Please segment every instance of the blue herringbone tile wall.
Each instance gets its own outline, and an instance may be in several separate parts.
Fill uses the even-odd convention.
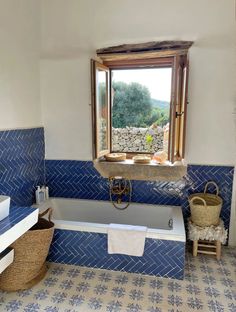
[[[44,128],[39,128],[23,129],[0,131],[0,194],[5,194],[11,196],[11,206],[30,206],[34,201],[34,193],[36,185],[44,183]]]
[[[95,168],[93,167],[93,163],[90,161],[81,161],[59,160],[45,160],[46,170],[46,180],[50,190],[50,196],[54,197],[77,198],[91,199],[104,200],[108,200],[109,196],[108,191],[108,183],[107,179],[102,178]]]
[[[56,229],[52,245],[51,246],[49,256],[49,261],[70,264],[74,264],[88,267],[99,268],[114,270],[152,275],[179,279],[183,279],[184,274],[185,244],[184,242],[171,241],[167,240],[146,239],[144,254],[142,257],[136,257],[116,254],[110,255],[107,252],[107,236],[106,234]]]
[[[109,187],[108,180],[100,176],[100,175],[94,167],[92,161],[80,161],[58,160],[46,160],[46,171],[47,183],[50,189],[50,195],[54,197],[77,198],[103,200],[109,200]],[[185,186],[185,180],[176,182],[162,182],[132,181],[133,191],[132,201],[137,202],[171,205],[181,205],[181,195]]]
[[[220,189],[220,195],[223,199],[223,206],[221,215],[227,228],[229,227],[232,190],[234,168],[229,166],[221,166],[189,165],[187,175],[182,179],[176,182],[146,181],[132,181],[133,189],[132,202],[171,205],[182,205],[185,219],[189,216],[189,207],[187,199],[189,194],[196,192],[203,192],[206,181],[213,180],[218,184]],[[93,166],[92,161],[79,161],[57,160],[46,160],[46,167],[47,183],[50,189],[50,195],[56,197],[77,198],[103,200],[109,200],[109,188],[107,179],[102,178]]]

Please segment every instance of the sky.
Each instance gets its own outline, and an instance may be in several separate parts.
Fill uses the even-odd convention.
[[[155,99],[170,102],[171,84],[171,68],[153,68],[151,69],[139,69],[117,70],[113,70],[113,81],[122,81],[126,83],[136,82],[146,86],[149,90],[151,94],[151,98]]]

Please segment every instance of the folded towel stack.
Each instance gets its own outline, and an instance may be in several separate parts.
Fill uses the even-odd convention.
[[[118,224],[110,224],[108,227],[108,254],[121,254],[133,256],[142,256],[144,252],[146,234],[147,232],[147,227],[143,226],[137,226]]]

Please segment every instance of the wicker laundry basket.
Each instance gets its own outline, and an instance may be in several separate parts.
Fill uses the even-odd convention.
[[[47,271],[47,267],[45,262],[53,236],[54,230],[54,223],[51,222],[52,208],[49,208],[39,215],[39,221],[28,231],[13,243],[11,246],[14,250],[14,261],[9,267],[0,274],[0,289],[6,291],[13,291],[22,290],[30,288],[40,281],[45,275]],[[48,220],[41,218],[48,213]]]
[[[219,218],[223,202],[221,197],[218,196],[219,192],[219,188],[215,182],[211,181],[206,184],[204,191],[204,193],[196,193],[189,196],[189,201],[191,213],[191,221],[195,224],[202,227],[213,225],[218,225],[220,220]],[[210,184],[214,185],[216,189],[216,194],[211,194],[207,193],[207,189]]]

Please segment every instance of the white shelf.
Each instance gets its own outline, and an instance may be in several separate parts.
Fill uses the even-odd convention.
[[[16,240],[31,228],[38,220],[38,209],[33,208],[29,207],[13,207],[15,208],[10,208],[10,212],[9,216],[1,221],[0,222],[0,253],[2,252]]]

